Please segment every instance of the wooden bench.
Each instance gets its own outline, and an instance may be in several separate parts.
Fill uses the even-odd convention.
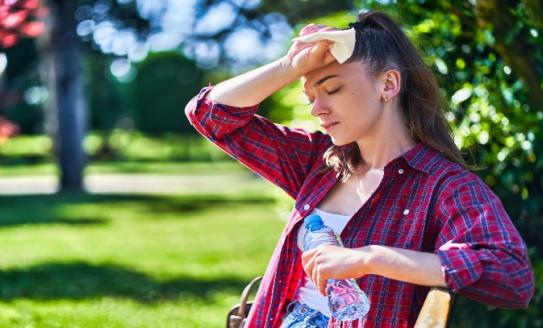
[[[447,289],[438,287],[432,287],[427,296],[420,311],[415,324],[415,328],[443,328],[447,327],[447,324],[454,300],[454,294]]]

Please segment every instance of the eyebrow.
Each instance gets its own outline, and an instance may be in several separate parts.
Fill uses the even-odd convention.
[[[338,77],[338,75],[336,74],[331,74],[333,75],[328,75],[319,80],[313,84],[314,89],[316,87],[317,87],[325,82],[325,81],[334,77]],[[304,91],[306,90],[302,90],[303,93],[307,93]],[[304,89],[305,89],[305,83],[304,85]]]
[[[334,77],[335,77],[339,76],[334,74],[333,75],[329,75],[321,79],[315,83],[314,83],[313,87],[316,87],[323,83],[327,80]]]

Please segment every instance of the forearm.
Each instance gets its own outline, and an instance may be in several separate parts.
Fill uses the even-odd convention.
[[[370,255],[368,265],[370,273],[386,277],[392,279],[419,285],[445,287],[447,286],[442,272],[440,260],[436,254],[378,245],[372,245],[367,249]]]
[[[222,104],[237,107],[243,107],[252,106],[258,104],[277,91],[300,77],[285,60],[280,59],[273,62],[232,78],[217,84],[209,94],[209,98],[213,101]]]

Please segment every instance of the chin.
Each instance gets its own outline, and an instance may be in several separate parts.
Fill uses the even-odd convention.
[[[330,136],[331,138],[332,143],[336,146],[343,146],[351,143],[352,142],[344,139],[333,138],[335,137]]]

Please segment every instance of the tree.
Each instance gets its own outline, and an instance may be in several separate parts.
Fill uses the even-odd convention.
[[[83,90],[83,79],[81,67],[81,60],[80,41],[76,34],[76,21],[74,15],[77,5],[76,1],[49,0],[46,4],[50,12],[49,19],[50,23],[49,30],[42,45],[42,54],[49,68],[47,83],[50,91],[49,108],[49,116],[50,132],[54,135],[56,156],[60,169],[60,191],[81,190],[83,186],[83,171],[85,163],[85,156],[82,144],[86,128],[86,100]]]
[[[82,141],[85,128],[85,99],[82,93],[81,69],[79,60],[80,56],[78,45],[79,41],[75,33],[76,24],[74,14],[76,7],[76,1],[49,1],[45,6],[37,0],[3,0],[0,5],[0,44],[4,47],[10,47],[15,45],[21,37],[37,37],[45,31],[45,26],[42,20],[49,13],[48,17],[51,24],[44,38],[43,53],[50,69],[48,73],[50,96],[49,123],[55,142],[55,149],[60,168],[60,190],[73,189],[77,190],[82,188],[82,174],[84,163],[84,153],[82,147]]]

